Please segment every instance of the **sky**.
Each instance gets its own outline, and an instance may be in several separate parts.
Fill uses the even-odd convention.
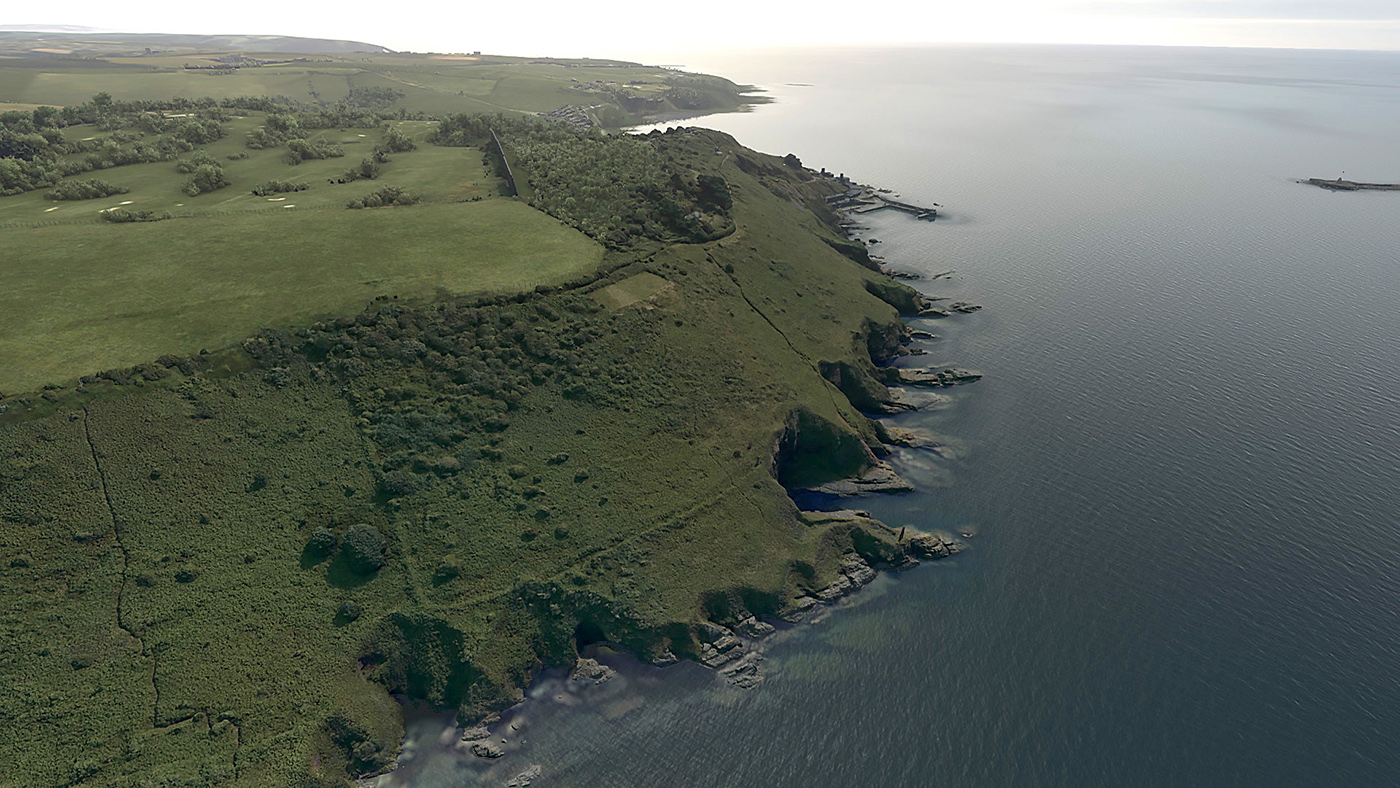
[[[360,40],[402,50],[448,52],[481,50],[501,54],[567,57],[626,57],[664,61],[666,54],[720,49],[802,45],[883,45],[958,42],[1125,44],[1400,50],[1400,0],[884,0],[860,3],[847,0],[731,0],[624,2],[620,0],[528,0],[498,3],[420,0],[397,7],[365,3],[360,13],[354,4],[297,3],[255,6],[144,0],[140,3],[113,3],[108,0],[69,0],[46,7],[25,3],[22,19],[13,8],[0,11],[0,25],[37,23],[79,25],[131,32],[204,33],[260,33]]]

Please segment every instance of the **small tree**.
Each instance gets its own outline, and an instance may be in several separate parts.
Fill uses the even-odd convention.
[[[183,189],[184,193],[190,196],[194,196],[228,186],[229,182],[221,166],[217,164],[200,164],[195,169]]]
[[[324,527],[318,527],[312,534],[306,547],[310,552],[319,556],[329,555],[336,546],[337,538],[334,532]]]
[[[359,572],[374,572],[384,564],[386,543],[381,533],[374,526],[362,523],[351,526],[343,535],[341,553]]]

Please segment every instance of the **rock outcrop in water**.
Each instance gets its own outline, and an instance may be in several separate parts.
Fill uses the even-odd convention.
[[[878,462],[856,477],[828,482],[808,488],[810,492],[846,497],[874,494],[885,494],[911,492],[916,488],[899,476],[888,463]]]

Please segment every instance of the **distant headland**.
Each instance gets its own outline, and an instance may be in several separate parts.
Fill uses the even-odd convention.
[[[1337,191],[1354,191],[1367,190],[1390,191],[1400,191],[1400,184],[1364,183],[1340,179],[1331,179],[1309,178],[1306,183],[1326,189]]]

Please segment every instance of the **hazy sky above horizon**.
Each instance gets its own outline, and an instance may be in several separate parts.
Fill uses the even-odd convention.
[[[375,4],[359,14],[350,5],[288,4],[268,8],[263,17],[248,13],[245,7],[152,0],[138,4],[115,4],[107,0],[71,0],[38,12],[26,5],[26,18],[14,18],[13,11],[0,15],[0,25],[41,24],[79,25],[131,32],[200,33],[260,33],[360,40],[402,50],[447,52],[480,50],[503,54],[664,59],[667,54],[770,45],[837,44],[865,45],[958,42],[1132,44],[1400,50],[1400,0],[898,0],[858,5],[821,0],[800,4],[744,0],[634,3],[568,0],[532,0],[527,3],[446,3],[429,0],[393,9]]]

